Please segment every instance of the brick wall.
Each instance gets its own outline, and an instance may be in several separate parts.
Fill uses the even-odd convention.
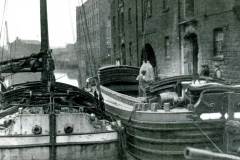
[[[77,33],[77,40],[76,45],[78,57],[79,67],[79,83],[81,87],[85,86],[85,82],[87,78],[95,75],[95,68],[97,69],[99,67],[106,64],[110,64],[111,58],[111,45],[107,45],[107,40],[112,39],[106,36],[111,36],[111,33],[107,32],[111,26],[108,25],[110,10],[110,4],[109,0],[89,0],[84,3],[85,16],[84,14],[83,7],[84,6],[80,6],[76,8]],[[112,43],[109,40],[108,43]]]
[[[157,65],[156,70],[159,75],[174,75],[185,74],[186,66],[184,65],[185,59],[185,55],[187,51],[186,44],[186,37],[192,34],[196,35],[198,44],[198,72],[200,72],[201,66],[203,64],[208,64],[212,73],[214,72],[214,64],[219,63],[223,72],[223,78],[235,81],[240,77],[238,65],[240,61],[239,53],[240,49],[240,21],[237,15],[233,10],[234,6],[239,5],[237,0],[194,0],[194,14],[191,16],[185,16],[185,0],[168,0],[168,4],[166,8],[163,7],[163,0],[152,0],[152,16],[146,19],[146,21],[143,20],[144,10],[144,0],[123,0],[124,4],[123,10],[124,14],[124,33],[120,32],[121,23],[119,19],[119,4],[120,0],[112,0],[111,9],[111,14],[112,26],[114,17],[115,17],[115,28],[112,29],[112,41],[114,48],[115,57],[123,58],[121,51],[121,45],[125,43],[126,49],[126,54],[127,64],[130,65],[139,66],[141,59],[141,51],[144,45],[149,43],[152,47],[155,53]],[[224,36],[222,52],[222,56],[218,57],[214,56],[214,28],[222,28]],[[132,23],[128,24],[128,8],[131,8],[131,13]],[[166,49],[165,37],[168,37],[168,56],[165,55],[165,47]],[[128,48],[130,41],[132,44],[132,59]]]

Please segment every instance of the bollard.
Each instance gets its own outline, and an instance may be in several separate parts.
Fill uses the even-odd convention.
[[[139,103],[135,103],[134,105],[134,109],[133,110],[137,111],[141,110],[140,106],[141,108],[141,104]]]
[[[149,110],[150,108],[150,104],[148,103],[143,103],[142,106],[142,110],[145,111]]]
[[[159,107],[159,104],[157,103],[151,103],[151,110],[152,112],[156,112]]]
[[[171,111],[170,110],[170,103],[164,103],[163,106],[164,106],[164,110],[167,112]]]

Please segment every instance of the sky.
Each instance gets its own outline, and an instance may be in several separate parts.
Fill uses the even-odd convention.
[[[9,41],[12,42],[18,37],[25,40],[40,40],[40,0],[7,0],[6,11],[3,17],[4,3],[5,0],[0,0],[0,30],[2,27],[2,32],[0,42],[0,46],[6,41],[6,37],[5,20],[8,24],[8,29]],[[50,47],[53,48],[59,47],[63,47],[67,44],[76,42],[76,6],[80,5],[82,0],[48,0],[48,19],[49,35],[49,39]]]

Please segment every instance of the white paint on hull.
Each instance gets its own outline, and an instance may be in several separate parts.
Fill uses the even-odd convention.
[[[103,93],[102,93],[104,100],[104,104],[105,102],[108,106],[112,106],[112,107],[127,111],[131,112],[132,110],[133,112],[134,106],[130,105],[129,105],[111,97]],[[188,109],[184,108],[174,108],[169,111],[171,112],[167,111],[166,111],[162,109],[160,109],[154,112],[150,110],[144,111],[135,111],[141,113],[157,114],[159,113],[159,114],[163,113],[164,114],[181,113],[190,113],[190,111]]]
[[[116,132],[111,132],[107,133],[103,133],[91,134],[78,135],[64,136],[66,135],[62,136],[57,136],[57,140],[56,138],[57,143],[85,143],[100,142],[109,141],[113,141],[117,140],[118,137]]]
[[[109,104],[107,105],[112,106],[123,110],[130,111],[130,112],[134,110],[133,109],[134,107],[132,106],[117,100],[103,93],[102,93],[104,101],[104,103]]]
[[[101,143],[112,141],[117,141],[118,139],[118,137],[117,132],[107,132],[105,133],[97,133],[91,134],[93,133],[88,134],[78,135],[67,135],[59,136],[59,134],[56,138],[56,142],[57,144],[66,143],[82,143],[87,144]],[[51,141],[50,140],[48,135],[44,136],[31,136],[33,137],[27,136],[14,136],[10,137],[4,136],[6,137],[0,137],[0,148],[9,147],[13,147],[33,145],[42,145],[47,144]]]
[[[5,146],[14,146],[27,145],[31,145],[44,144],[49,143],[49,136],[36,136],[32,137],[18,136],[14,137],[14,136],[12,137],[0,137],[0,147],[3,148]]]

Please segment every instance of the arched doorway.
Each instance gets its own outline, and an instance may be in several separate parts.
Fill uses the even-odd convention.
[[[148,60],[155,69],[157,64],[156,62],[156,58],[155,53],[151,45],[152,44],[147,43],[147,45],[146,43],[143,49],[142,48],[141,60],[140,64],[142,64],[143,60]]]
[[[126,65],[126,51],[125,44],[122,44],[121,46],[121,50],[122,64],[125,65]]]
[[[191,34],[185,36],[184,39],[184,74],[190,75],[194,74],[195,76],[198,72],[198,44],[197,35],[195,33],[191,33]]]

